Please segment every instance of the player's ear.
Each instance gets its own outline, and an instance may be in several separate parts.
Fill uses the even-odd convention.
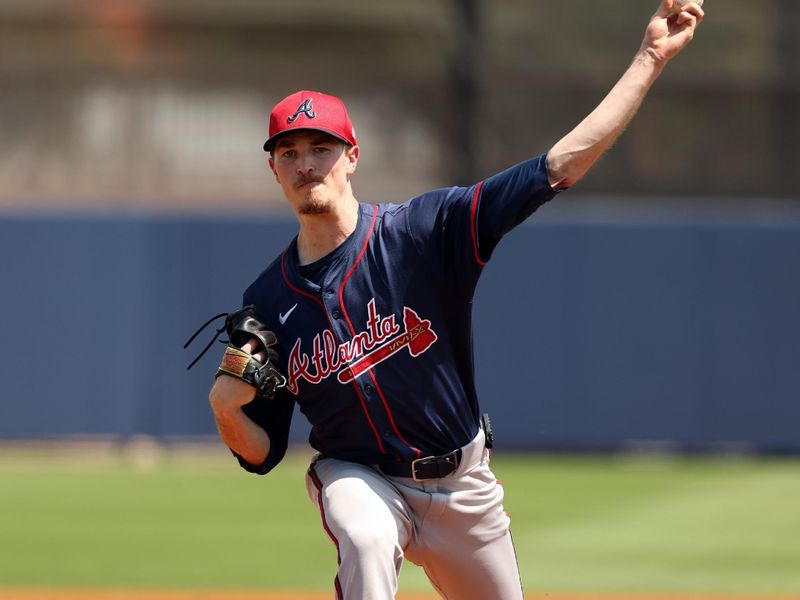
[[[356,145],[357,146],[350,146],[345,148],[345,153],[347,161],[347,174],[351,175],[355,172],[360,152],[360,148]]]
[[[280,184],[280,180],[279,178],[276,170],[273,156],[270,154],[268,161],[269,166],[273,173],[277,182]]]

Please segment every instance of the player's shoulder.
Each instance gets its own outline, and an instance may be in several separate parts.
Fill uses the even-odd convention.
[[[256,298],[269,297],[269,290],[274,290],[281,282],[283,277],[282,273],[283,257],[286,251],[284,250],[249,284],[244,293],[245,303],[253,303]]]
[[[415,196],[401,203],[388,203],[379,205],[379,218],[387,219],[402,218],[412,218],[419,215],[424,216],[440,210],[448,205],[460,200],[468,195],[469,188],[453,186],[435,189]]]

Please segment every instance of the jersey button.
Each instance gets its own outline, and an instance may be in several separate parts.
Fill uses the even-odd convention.
[[[341,314],[339,310],[337,309],[333,309],[331,313],[331,316],[335,319],[339,319],[341,316]]]
[[[372,386],[369,384],[367,384],[364,389],[367,395],[369,395],[373,394],[374,390],[373,386]]]

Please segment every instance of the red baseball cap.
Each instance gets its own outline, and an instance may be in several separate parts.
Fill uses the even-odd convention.
[[[322,131],[336,137],[353,146],[357,145],[355,132],[346,108],[342,100],[336,97],[319,92],[304,90],[293,93],[282,100],[271,110],[269,125],[269,137],[264,146],[264,151],[271,151],[279,137],[291,131],[308,129]]]

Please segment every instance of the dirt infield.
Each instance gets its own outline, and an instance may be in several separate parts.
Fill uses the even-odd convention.
[[[45,590],[0,590],[0,600],[331,600],[333,594],[313,592],[306,593],[265,591],[264,592],[208,591],[185,591],[117,590],[69,590],[47,589]],[[800,596],[764,596],[686,595],[666,595],[662,594],[646,595],[595,595],[575,594],[571,595],[559,594],[526,595],[526,600],[800,600]],[[437,596],[423,595],[400,595],[396,600],[438,600]]]

